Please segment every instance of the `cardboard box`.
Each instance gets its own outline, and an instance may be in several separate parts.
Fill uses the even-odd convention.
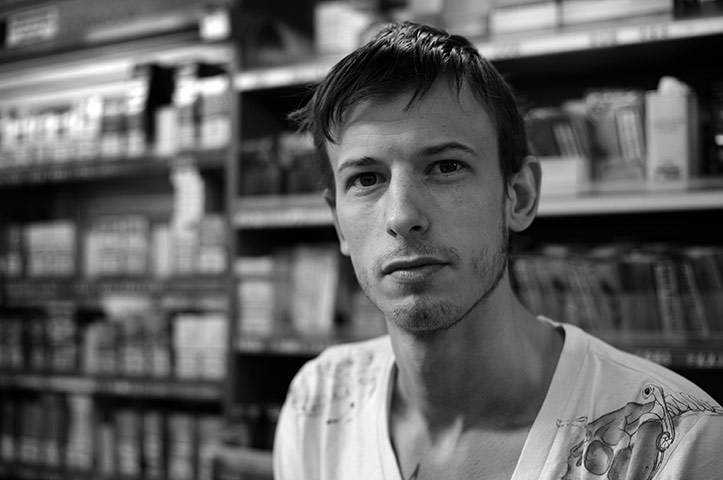
[[[671,77],[663,77],[657,90],[646,92],[646,105],[647,161],[647,179],[650,187],[685,187],[689,179],[698,173],[700,161],[699,150],[697,100],[694,93],[685,85]]]

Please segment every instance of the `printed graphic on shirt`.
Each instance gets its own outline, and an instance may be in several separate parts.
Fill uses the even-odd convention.
[[[666,394],[661,386],[647,384],[642,391],[643,403],[631,402],[590,422],[587,417],[557,421],[558,428],[579,428],[581,439],[570,451],[567,461],[567,471],[560,480],[592,478],[609,480],[630,479],[650,480],[654,479],[667,451],[676,442],[676,428],[683,417],[691,415],[723,415],[723,408],[682,392]]]
[[[379,380],[381,367],[374,362],[375,358],[374,352],[368,349],[354,355],[345,357],[341,359],[323,359],[317,363],[314,370],[304,372],[292,386],[289,397],[291,406],[298,415],[309,417],[325,417],[325,423],[329,425],[350,420],[372,395],[376,388]],[[314,384],[318,389],[313,388]]]

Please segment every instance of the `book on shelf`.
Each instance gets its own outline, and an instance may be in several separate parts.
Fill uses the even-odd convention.
[[[142,456],[143,473],[144,477],[150,480],[159,480],[166,477],[165,452],[166,446],[168,439],[166,433],[166,418],[159,410],[149,410],[142,413],[142,448],[141,452]]]
[[[548,246],[537,251],[515,254],[511,262],[511,274],[513,285],[523,303],[534,312],[596,332],[644,333],[671,338],[704,338],[723,331],[720,313],[723,306],[723,291],[721,253],[718,247],[676,247],[669,245],[643,245],[637,247],[613,244],[599,247],[577,247],[565,245]]]
[[[166,412],[156,408],[120,405],[116,408],[107,403],[100,408],[89,394],[74,394],[44,393],[37,397],[0,397],[0,463],[33,467],[47,467],[55,471],[72,472],[80,475],[111,476],[115,478],[180,479],[211,479],[213,453],[221,441],[223,429],[223,417],[214,414],[177,411]]]
[[[134,157],[142,155],[146,153],[148,145],[152,137],[149,131],[150,126],[147,122],[147,117],[145,114],[146,108],[149,102],[151,69],[151,65],[135,65],[130,76],[126,79],[125,96],[126,111],[125,154],[129,157]]]
[[[242,147],[242,161],[239,178],[241,196],[255,196],[287,194],[297,194],[317,192],[319,185],[319,179],[316,167],[316,150],[310,135],[291,131],[284,131],[276,135],[268,135],[245,141]]]
[[[150,223],[147,217],[140,215],[113,215],[93,218],[84,234],[84,272],[86,276],[92,278],[102,276],[142,276],[148,274],[148,261],[150,257],[151,243]]]
[[[188,414],[182,413],[173,413],[168,416],[169,439],[168,446],[168,460],[167,475],[169,480],[193,480],[196,474],[195,463],[196,463],[195,454],[194,434],[195,426],[194,417]]]
[[[18,457],[18,447],[17,443],[20,415],[19,417],[20,404],[16,399],[9,396],[3,396],[0,400],[0,460],[5,463],[14,463]]]
[[[646,157],[644,113],[644,93],[639,90],[600,89],[587,92],[585,98],[592,127],[594,149],[593,153],[591,174],[594,181],[600,183],[615,183],[644,182],[646,175]]]
[[[710,335],[711,331],[711,327],[705,309],[705,302],[702,290],[701,291],[699,280],[696,276],[695,269],[692,261],[682,253],[677,253],[674,258],[675,264],[675,272],[681,305],[684,315],[686,329],[701,337],[706,337]]]
[[[25,319],[26,322],[25,329],[26,340],[25,361],[31,371],[40,372],[45,371],[48,365],[48,360],[49,352],[46,333],[46,323],[44,315],[38,311],[33,309],[28,312],[28,316]]]
[[[145,294],[106,293],[101,297],[99,309],[82,310],[74,301],[47,301],[44,307],[0,308],[0,368],[12,371],[26,371],[40,373],[86,374],[169,379],[178,374],[187,379],[221,379],[225,374],[225,354],[227,350],[228,320],[225,311],[219,311],[213,306],[184,314],[177,320],[173,312],[164,309],[159,300]],[[180,336],[187,339],[179,342]]]
[[[336,327],[339,274],[339,254],[336,247],[331,245],[300,245],[290,249],[281,249],[270,255],[250,257],[242,257],[237,261],[235,270],[238,277],[239,325],[239,335],[250,334],[266,336],[277,334],[293,334],[317,336],[334,335]]]
[[[179,151],[190,150],[207,150],[221,148],[228,146],[232,138],[231,93],[231,79],[223,66],[216,64],[210,64],[194,60],[180,62],[175,68],[174,77],[175,89],[167,89],[173,92],[167,103],[161,103],[157,110],[158,130],[163,133],[156,144],[157,151],[167,154],[174,154]]]
[[[72,302],[57,301],[48,303],[45,309],[47,326],[46,330],[49,370],[56,372],[76,372],[78,368],[79,348],[79,338],[78,325],[76,319],[76,305]]]
[[[295,331],[302,334],[328,335],[334,331],[335,313],[339,268],[339,255],[336,248],[332,246],[313,247],[301,245],[294,250],[291,313],[292,324]]]
[[[142,472],[142,454],[141,450],[142,418],[139,412],[131,409],[122,408],[115,412],[116,459],[117,471],[120,476],[136,478],[140,477]]]
[[[70,154],[78,161],[96,160],[100,154],[100,145],[99,140],[101,135],[103,118],[102,111],[103,99],[98,95],[89,95],[73,101],[71,109],[71,129],[69,145],[71,149]]]
[[[592,248],[583,256],[589,262],[592,288],[595,296],[598,309],[598,317],[603,330],[610,331],[621,331],[623,326],[625,294],[623,288],[621,279],[620,260],[625,254],[624,247],[612,244]]]
[[[93,430],[94,446],[93,450],[95,458],[94,461],[95,471],[100,475],[113,477],[118,473],[117,458],[117,438],[116,429],[112,412],[103,409],[99,409],[92,425]]]
[[[680,287],[678,283],[677,266],[673,258],[666,256],[662,256],[658,258],[653,266],[653,270],[655,285],[655,290],[657,294],[661,327],[662,333],[676,333],[685,331],[687,327],[685,321]]]
[[[237,295],[239,306],[239,335],[249,334],[269,336],[276,332],[277,312],[275,298],[277,283],[272,277],[262,278],[243,278],[238,282]]]
[[[64,220],[54,220],[56,221],[35,222],[27,224],[23,231],[24,235],[25,271],[26,276],[31,278],[42,277],[65,277],[72,276],[76,271],[75,265],[76,255],[77,227],[72,221]]]
[[[17,309],[3,308],[0,312],[0,368],[10,370],[20,370],[29,368],[26,358],[25,350],[27,346],[25,331],[26,324],[25,319],[25,312]]]
[[[265,403],[261,404],[251,403],[234,405],[229,414],[228,421],[224,428],[223,437],[224,444],[234,448],[238,447],[242,450],[253,450],[268,451],[272,450],[281,407],[281,405],[274,403]]]
[[[675,18],[684,18],[706,16],[717,16],[723,14],[723,3],[719,0],[673,0],[673,6]]]
[[[206,275],[217,275],[225,272],[227,261],[226,236],[226,227],[225,220],[221,214],[206,214],[200,219],[197,269],[199,274]]]
[[[541,195],[546,196],[563,194],[574,195],[584,187],[588,177],[590,152],[589,135],[585,128],[589,125],[575,112],[569,111],[561,107],[541,107],[530,109],[525,115],[525,124],[530,154],[540,157],[544,180],[541,189]]]
[[[145,331],[147,368],[146,373],[150,376],[156,378],[171,378],[173,371],[173,365],[172,354],[173,350],[171,328],[171,322],[166,314],[155,309],[152,309],[145,317],[144,323]]]
[[[317,192],[319,188],[319,176],[316,157],[317,153],[311,135],[287,131],[277,135],[277,150],[278,164],[281,168],[282,181],[281,188],[282,193],[289,194],[310,193]]]
[[[705,170],[706,173],[712,175],[723,175],[723,79],[715,83],[711,89],[711,97],[710,106],[708,112],[711,120],[710,135],[706,142],[708,146],[708,163]]]
[[[176,136],[175,144],[168,148],[171,154],[179,150],[195,148],[198,142],[197,109],[198,88],[197,65],[195,62],[189,61],[178,64],[175,73],[175,79],[176,87],[173,94],[172,103],[175,110],[175,115],[176,125],[168,129],[172,132],[176,131]]]
[[[711,332],[719,333],[723,332],[723,251],[720,247],[712,246],[691,246],[682,249],[682,256],[689,261],[693,271],[693,275],[700,291],[700,296],[708,325]]]
[[[196,480],[214,480],[214,466],[216,450],[222,443],[223,420],[219,417],[214,415],[199,415],[197,418],[197,438],[196,443],[197,459]]]
[[[126,113],[126,99],[124,94],[117,94],[103,97],[102,104],[102,111],[100,135],[99,141],[101,158],[110,159],[119,158],[127,154],[125,139],[127,130]]]
[[[57,468],[62,466],[64,462],[63,458],[66,444],[67,426],[67,416],[65,399],[63,395],[54,393],[46,393],[42,395],[43,421],[43,430],[40,452],[40,457],[46,466]]]
[[[269,135],[256,138],[243,140],[241,147],[241,165],[239,169],[239,191],[242,196],[250,196],[280,194],[282,190],[282,166],[279,159],[277,137]]]
[[[227,350],[228,318],[225,313],[217,312],[180,312],[174,316],[172,321],[173,335],[173,348],[175,364],[174,374],[177,379],[222,379],[225,374],[225,355]]]
[[[23,463],[31,465],[39,465],[43,459],[41,456],[41,444],[43,437],[43,430],[44,412],[42,404],[36,400],[22,403],[20,409],[20,427],[17,445],[19,449],[18,459]]]
[[[22,277],[25,271],[24,264],[23,229],[21,225],[9,223],[0,228],[0,276],[10,279]]]
[[[232,129],[231,100],[232,93],[231,77],[222,66],[202,63],[198,67],[198,149],[213,149],[225,147],[232,141],[234,133]]]

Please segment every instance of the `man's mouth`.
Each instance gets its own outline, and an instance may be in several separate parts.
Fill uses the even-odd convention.
[[[421,280],[437,272],[447,265],[447,262],[434,257],[414,257],[416,258],[399,259],[391,261],[384,265],[382,273],[393,277],[398,280],[407,281],[414,281]]]

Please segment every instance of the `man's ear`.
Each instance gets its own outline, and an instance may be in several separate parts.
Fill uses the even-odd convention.
[[[340,244],[340,250],[343,255],[349,256],[349,252],[347,243],[339,225],[337,214],[336,205],[334,194],[331,190],[327,188],[323,193],[324,198],[331,211],[332,215],[333,224]]]
[[[536,216],[539,202],[542,174],[540,162],[536,157],[528,156],[523,160],[523,165],[519,172],[514,174],[507,188],[507,214],[508,226],[511,231],[520,232],[524,230],[530,226]]]

